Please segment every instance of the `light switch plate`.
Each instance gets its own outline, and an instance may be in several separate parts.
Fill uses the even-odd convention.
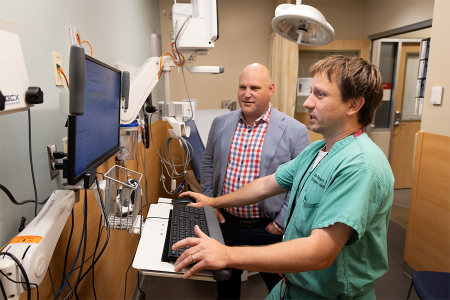
[[[442,97],[443,87],[432,87],[431,96],[431,104],[435,104],[440,105],[442,102]]]

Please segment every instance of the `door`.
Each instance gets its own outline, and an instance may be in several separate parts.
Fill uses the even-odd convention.
[[[418,107],[416,103],[415,92],[419,62],[420,43],[403,43],[401,51],[397,95],[394,111],[393,130],[391,142],[390,164],[395,178],[395,189],[412,188],[413,164],[413,160],[415,140],[416,133],[420,130],[421,120],[421,112],[418,111]]]

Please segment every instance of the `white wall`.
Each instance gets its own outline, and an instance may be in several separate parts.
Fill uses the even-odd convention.
[[[159,3],[155,0],[112,1],[24,0],[0,0],[0,16],[18,22],[19,26],[19,36],[31,85],[40,86],[44,93],[44,103],[31,108],[33,160],[39,201],[43,200],[51,194],[53,190],[60,189],[63,182],[62,176],[52,181],[49,174],[46,146],[54,142],[62,152],[62,139],[68,135],[64,126],[67,117],[58,112],[59,93],[63,88],[54,86],[52,51],[62,54],[63,68],[68,75],[70,43],[67,25],[74,25],[80,29],[81,38],[90,42],[93,47],[94,57],[112,66],[118,62],[140,67],[149,56],[148,35],[152,33],[160,34]],[[34,198],[28,154],[27,112],[21,112],[0,117],[0,183],[8,188],[18,201]],[[26,216],[27,224],[35,217],[33,204],[18,206],[13,205],[5,194],[0,190],[0,247],[8,242],[17,232],[21,216]],[[85,46],[86,53],[90,53],[89,47]]]
[[[424,98],[424,102],[421,126],[421,131],[447,136],[450,136],[450,58],[449,54],[450,44],[450,37],[449,33],[450,25],[450,1],[446,0],[436,0],[435,5],[433,19],[433,25],[431,33],[431,42],[428,65],[427,78]],[[435,105],[430,103],[432,87],[443,87],[442,105]]]

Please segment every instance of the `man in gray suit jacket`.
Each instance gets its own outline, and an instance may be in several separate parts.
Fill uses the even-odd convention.
[[[219,117],[214,120],[209,133],[208,140],[202,161],[201,172],[202,194],[211,197],[216,197],[232,192],[257,178],[273,174],[279,166],[295,158],[304,148],[310,144],[310,136],[305,125],[271,107],[270,98],[274,91],[274,85],[271,79],[269,69],[259,64],[252,64],[244,68],[239,78],[238,98],[241,109]],[[231,246],[251,245],[256,246],[276,243],[282,241],[283,226],[290,194],[287,193],[268,198],[252,206],[226,209],[216,209],[216,213],[219,220],[226,245]],[[233,269],[233,274],[231,280],[223,282],[218,281],[218,299],[240,299],[241,270]],[[281,278],[278,274],[260,273],[270,291]]]

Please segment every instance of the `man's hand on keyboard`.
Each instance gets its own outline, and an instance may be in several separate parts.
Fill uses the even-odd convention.
[[[219,270],[227,267],[227,247],[220,243],[214,239],[210,238],[202,232],[196,224],[194,231],[198,238],[187,238],[173,245],[173,250],[177,250],[186,246],[190,246],[177,260],[175,263],[175,271],[178,272],[190,265],[196,262],[183,276],[184,280],[204,269]]]
[[[208,197],[199,193],[196,193],[188,191],[189,192],[184,192],[179,195],[179,197],[183,197],[188,196],[194,198],[196,201],[196,203],[192,203],[188,205],[190,206],[195,207],[203,207],[203,205],[207,205],[212,206],[214,201],[213,198]]]

